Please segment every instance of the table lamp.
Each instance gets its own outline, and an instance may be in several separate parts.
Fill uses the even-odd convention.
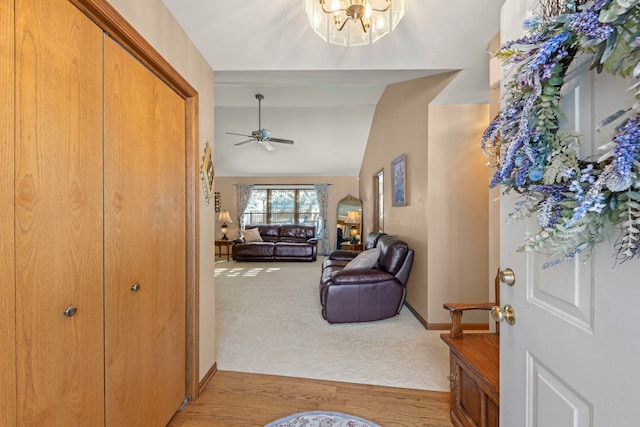
[[[358,243],[357,235],[359,234],[358,226],[360,223],[360,217],[358,211],[348,211],[347,219],[345,220],[345,224],[352,224],[350,227],[350,231],[351,239],[350,243],[354,244]]]
[[[230,217],[229,211],[221,211],[219,214],[218,221],[223,223],[222,224],[219,231],[221,231],[223,235],[222,240],[228,240],[228,238],[226,234],[228,231],[228,224],[226,223],[233,223],[233,222]]]

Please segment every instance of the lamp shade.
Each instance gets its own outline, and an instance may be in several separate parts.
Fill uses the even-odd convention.
[[[230,216],[229,211],[221,211],[219,214],[218,221],[222,223],[233,223]]]
[[[350,224],[358,224],[360,223],[360,219],[359,212],[357,211],[348,211],[347,220],[346,218],[345,223]]]

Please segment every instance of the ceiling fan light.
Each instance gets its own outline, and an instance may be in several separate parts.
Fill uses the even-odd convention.
[[[261,140],[263,141],[257,141],[262,145],[270,152],[275,150],[275,148],[270,142],[266,140]]]

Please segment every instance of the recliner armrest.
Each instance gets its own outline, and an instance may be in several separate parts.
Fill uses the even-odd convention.
[[[328,254],[328,259],[335,260],[350,261],[356,257],[360,252],[356,251],[346,250],[333,250]]]
[[[317,245],[318,241],[318,239],[316,238],[311,238],[306,241],[306,243],[311,244]]]
[[[336,285],[345,284],[367,284],[383,282],[395,279],[391,274],[381,270],[375,269],[354,269],[346,270],[342,269],[331,274],[331,284],[338,284]]]

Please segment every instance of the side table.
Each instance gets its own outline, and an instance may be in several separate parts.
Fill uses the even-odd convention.
[[[455,427],[499,427],[499,335],[492,333],[470,333],[461,338],[451,338],[450,334],[442,334],[441,338],[450,347],[450,373],[449,380],[451,384],[450,398],[451,402],[451,421]]]
[[[364,250],[364,244],[362,243],[352,243],[346,242],[341,244],[341,249],[345,250],[358,251],[360,252]]]
[[[230,253],[233,245],[233,241],[231,240],[215,240],[215,247],[217,248],[218,252],[218,257],[222,258],[222,248],[226,246],[226,253],[227,261],[231,260],[230,259]]]

